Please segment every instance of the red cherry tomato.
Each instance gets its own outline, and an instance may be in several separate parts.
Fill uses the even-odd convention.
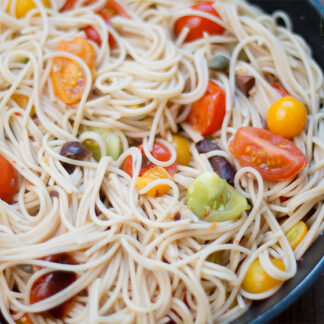
[[[195,130],[199,132],[204,136],[210,135],[221,128],[225,114],[226,110],[226,96],[224,90],[214,82],[210,80],[206,91],[204,95],[197,101],[192,104],[191,110],[188,117],[189,122]]]
[[[127,18],[129,18],[129,16],[123,7],[117,2],[113,0],[107,0],[106,4],[97,14],[101,16],[108,26],[109,24],[110,26],[110,19],[114,16],[118,15]],[[98,44],[98,46],[101,46],[101,39],[99,34],[94,27],[90,26],[86,26],[83,30],[88,38]],[[108,33],[108,39],[109,47],[112,48],[114,47],[115,41],[112,35]],[[91,0],[87,2],[87,6],[88,5],[92,4],[98,1],[96,0]]]
[[[31,304],[38,302],[47,298],[59,292],[67,287],[73,283],[77,279],[77,275],[73,272],[69,271],[53,271],[42,276],[37,279],[34,283],[31,289],[30,300]],[[59,319],[63,319],[72,307],[73,297],[63,303],[43,313],[45,314],[49,314]],[[76,263],[72,256],[66,253],[61,253],[59,254],[51,255],[42,259],[44,260],[57,263],[68,264],[76,264]]]
[[[175,22],[174,30],[177,37],[181,33],[182,29],[186,27],[190,29],[186,37],[185,41],[190,41],[198,39],[202,37],[204,32],[206,32],[210,35],[215,35],[223,34],[225,30],[222,26],[206,18],[198,16],[184,16],[180,18]],[[195,4],[191,6],[191,8],[198,11],[202,11],[213,15],[220,18],[218,13],[213,6],[213,2],[206,1],[204,2],[200,2]]]
[[[242,166],[247,166],[252,167],[259,171],[263,179],[271,181],[279,181],[288,179],[292,177],[307,166],[307,159],[300,149],[295,146],[293,142],[276,135],[265,129],[252,127],[242,127],[237,130],[233,140],[229,144],[229,149]]]
[[[9,204],[12,203],[14,196],[17,191],[18,183],[17,179],[17,175],[14,169],[10,163],[2,156],[0,154],[0,198]]]
[[[273,83],[271,84],[273,88],[274,88],[280,93],[282,97],[289,96],[291,95],[280,85],[281,84],[274,82],[276,83]]]
[[[162,144],[158,143],[154,143],[153,146],[153,150],[150,152],[154,158],[160,161],[164,162],[170,160],[171,156],[171,154],[167,147]],[[156,165],[150,162],[146,157],[144,153],[144,150],[142,145],[138,146],[142,154],[142,164],[139,175],[140,176],[146,171],[152,168],[156,167]],[[132,157],[130,156],[125,159],[123,166],[123,171],[127,173],[132,177],[133,172],[132,169]],[[177,167],[177,163],[176,162],[171,165],[167,167],[164,167],[168,172],[172,177],[176,172]]]
[[[63,12],[73,9],[79,0],[66,0],[63,6],[60,10],[60,12]]]

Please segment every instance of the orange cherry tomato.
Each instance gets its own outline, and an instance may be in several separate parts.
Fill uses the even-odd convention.
[[[267,273],[262,267],[258,258],[252,262],[243,280],[242,284],[242,288],[247,292],[257,294],[265,292],[274,288],[279,285],[283,281],[281,281],[270,276]],[[285,270],[285,266],[282,260],[271,258],[271,262],[278,268],[283,271]]]
[[[24,314],[18,321],[15,322],[18,324],[33,324],[33,323],[28,314]]]
[[[296,175],[296,174],[307,166],[307,159],[300,149],[295,146],[293,142],[276,135],[265,129],[252,127],[242,127],[237,130],[233,140],[229,144],[229,149],[242,166],[247,166],[255,168],[265,180],[274,181],[279,181],[288,179]]]
[[[107,1],[104,7],[97,14],[101,16],[108,26],[109,24],[110,26],[110,19],[114,16],[119,16],[127,18],[129,18],[129,16],[125,10],[117,1],[111,0],[107,0]],[[86,26],[83,30],[86,34],[87,38],[93,41],[100,46],[101,46],[101,40],[100,35],[94,27],[90,26]],[[110,34],[108,34],[108,40],[109,46],[111,49],[114,47],[115,41],[114,37]],[[97,0],[91,0],[87,2],[87,5],[97,2]]]
[[[308,227],[307,226],[303,221],[300,221],[294,225],[286,234],[286,236],[291,245],[292,249],[294,249],[299,245],[306,235],[308,231]]]
[[[209,80],[208,86],[206,91],[204,95],[197,101],[193,103],[188,118],[189,123],[191,124],[193,128],[204,136],[210,135],[221,128],[225,114],[226,110],[226,96],[224,90],[220,86],[213,82],[214,81]]]
[[[289,93],[278,83],[276,82],[271,84],[273,88],[275,88],[281,95],[281,96],[285,97],[283,96],[289,96]]]
[[[198,16],[183,16],[176,21],[174,26],[175,34],[178,36],[185,27],[189,28],[189,31],[186,37],[185,41],[192,41],[203,37],[203,33],[206,32],[211,35],[223,34],[225,30],[222,26],[206,18]],[[216,17],[220,18],[220,16],[213,6],[213,2],[206,1],[204,2],[200,2],[192,5],[191,8],[195,10],[200,11],[211,14]]]
[[[72,104],[77,102],[80,100],[85,89],[86,81],[86,76],[84,71],[78,63],[71,59],[63,57],[54,57],[51,72],[51,76],[55,94],[63,101],[67,104]],[[61,41],[57,48],[57,51],[64,51],[75,55],[81,58],[88,66],[93,76],[95,73],[95,66],[96,54],[93,45],[85,39],[77,36],[76,38],[66,41]]]
[[[156,166],[144,172],[141,176],[136,179],[136,186],[139,190],[144,188],[151,183],[156,180],[161,179],[165,179],[174,180],[165,168],[158,166]],[[168,192],[170,188],[170,186],[166,184],[161,184],[155,186],[146,192],[146,194],[154,198],[157,197],[161,196]]]
[[[17,175],[14,168],[12,166],[4,157],[0,155],[0,198],[9,204],[12,203],[14,196],[15,195],[17,191],[18,185]]]
[[[77,278],[76,273],[69,271],[63,271],[59,270],[59,271],[50,272],[38,278],[34,283],[31,289],[30,299],[31,304],[38,302],[47,298],[59,292],[67,287],[73,283]],[[53,308],[42,313],[45,314],[49,314],[59,319],[63,319],[67,314],[72,307],[72,303],[74,298],[72,298]],[[72,256],[66,253],[61,253],[42,258],[44,260],[57,263],[68,264],[76,264],[76,263]]]
[[[291,96],[286,96],[281,98],[272,104],[268,111],[267,118],[267,124],[270,131],[286,138],[291,138],[300,134],[304,128],[307,120],[307,110],[303,103]]]
[[[160,161],[164,162],[170,160],[171,156],[171,154],[167,147],[162,144],[158,143],[154,143],[152,151],[150,152],[154,158]],[[142,145],[138,146],[142,154],[142,164],[139,175],[140,176],[146,171],[152,168],[156,167],[156,165],[148,160],[145,155],[144,150]],[[123,166],[123,171],[127,173],[132,177],[133,172],[132,169],[132,157],[130,156],[125,159]],[[172,177],[176,172],[177,166],[177,162],[176,162],[171,165],[165,168],[169,173]]]

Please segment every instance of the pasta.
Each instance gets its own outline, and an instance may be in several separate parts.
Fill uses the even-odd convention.
[[[286,13],[279,11],[270,16],[242,0],[212,1],[219,17],[192,8],[193,1],[147,0],[119,0],[125,14],[114,15],[108,24],[96,13],[105,6],[106,0],[91,1],[75,0],[72,7],[62,11],[65,1],[49,1],[33,0],[35,5],[21,18],[17,17],[16,7],[20,0],[5,0],[0,3],[0,153],[18,173],[18,188],[11,204],[0,199],[0,309],[8,323],[15,323],[27,313],[32,323],[201,323],[228,322],[238,317],[248,309],[252,301],[269,297],[279,289],[282,283],[296,274],[297,263],[324,228],[323,196],[324,192],[324,112],[320,108],[324,97],[322,72],[312,58],[310,49],[301,37],[293,33],[291,23]],[[269,107],[282,96],[269,82],[270,75],[283,85],[288,93],[302,102],[307,108],[307,125],[292,140],[307,158],[308,165],[293,178],[277,182],[264,180],[256,169],[248,166],[242,167],[229,150],[229,144],[240,127],[249,126],[263,128]],[[236,190],[249,201],[250,208],[233,219],[217,222],[202,221],[188,208],[186,194],[193,181],[205,171],[213,171],[209,159],[214,156],[222,156],[238,169],[233,182]],[[201,155],[194,144],[205,137],[191,126],[187,118],[193,104],[205,94],[210,78],[226,93],[224,120],[221,127],[212,136],[219,147]],[[79,69],[80,76],[84,83],[76,101],[67,104],[58,97],[56,91],[65,81],[55,80],[56,64]],[[221,34],[204,34],[198,39],[187,41],[188,29],[184,28],[175,37],[173,27],[179,18],[191,15],[207,18],[226,31]],[[45,299],[32,302],[31,297],[34,284],[54,271],[76,274],[68,286]],[[251,293],[242,288],[242,283],[249,268],[256,258],[271,277],[280,283],[265,292]],[[93,26],[99,35],[86,52],[96,54],[86,62],[78,54],[58,48],[61,42],[88,36],[85,26]],[[62,155],[62,148],[65,142],[96,143],[99,149],[99,158],[77,159]],[[173,176],[169,170],[178,158],[172,142],[172,134],[179,134],[189,142],[191,159],[188,165],[178,165]],[[168,170],[171,175],[146,183],[139,190],[138,183],[145,154],[149,163]],[[296,248],[292,248],[285,234],[302,219],[307,224],[308,232]],[[237,89],[235,78],[238,73],[255,78],[255,85],[247,95]],[[209,68],[208,64],[217,53],[229,58],[228,74]],[[45,312],[73,298],[65,318],[54,318]],[[169,150],[168,158],[162,162],[151,152],[156,142]],[[67,252],[75,261],[58,263],[46,257]],[[109,141],[121,149],[115,155],[106,144],[104,132],[97,129],[109,130]],[[130,176],[122,167],[128,158],[132,169]],[[271,261],[272,257],[283,261],[284,267],[279,269]],[[167,193],[160,195],[153,189],[162,185]],[[210,255],[220,256],[221,262],[211,262]],[[74,165],[70,174],[65,165]],[[242,51],[247,55],[245,60],[241,59]],[[136,147],[142,143],[142,152]],[[286,27],[278,24],[280,19]]]

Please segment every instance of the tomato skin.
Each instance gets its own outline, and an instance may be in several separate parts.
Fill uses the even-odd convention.
[[[97,14],[103,18],[107,25],[110,25],[110,20],[113,16],[117,15],[122,17],[129,18],[129,16],[123,7],[117,2],[113,0],[107,0],[106,4],[105,5]],[[87,38],[93,41],[100,47],[102,42],[99,34],[94,27],[90,26],[86,26],[83,30],[86,34]],[[108,42],[110,49],[114,49],[113,48],[115,44],[115,40],[113,36],[109,33],[108,34]],[[87,6],[88,5],[92,4],[98,1],[96,0],[91,0],[87,2]]]
[[[198,100],[192,104],[191,110],[188,116],[188,121],[192,126],[194,130],[198,131],[201,135],[206,136],[210,135],[221,128],[224,118],[226,111],[226,96],[224,90],[220,86],[213,82],[214,81],[209,80],[208,86],[206,91],[204,95]]]
[[[18,185],[17,175],[14,168],[12,166],[4,157],[0,155],[0,199],[5,201],[6,203],[11,204],[13,201],[14,195],[15,195],[17,191]]]
[[[307,110],[303,103],[291,96],[285,96],[273,103],[271,107],[269,108],[267,116],[267,124],[270,131],[286,138],[291,138],[300,134],[304,128],[307,120]]]
[[[295,146],[293,142],[276,135],[265,129],[252,127],[242,127],[237,130],[233,140],[229,144],[229,150],[235,157],[243,167],[251,167],[257,170],[261,175],[264,180],[275,181],[279,181],[286,180],[296,175],[296,174],[307,166],[307,159],[300,149]]]
[[[164,162],[170,160],[171,156],[171,154],[168,149],[167,147],[162,144],[158,143],[154,143],[153,148],[151,152],[152,156],[158,160]],[[156,167],[156,165],[148,160],[145,155],[144,150],[142,145],[137,146],[140,150],[142,154],[142,165],[139,174],[140,177],[146,171],[152,168]],[[130,175],[132,177],[133,174],[132,169],[132,157],[130,156],[125,159],[123,166],[123,171]],[[172,177],[176,172],[177,168],[177,162],[176,162],[171,165],[167,167],[164,167],[168,172]]]
[[[195,40],[203,37],[203,33],[206,32],[210,35],[215,35],[223,34],[225,30],[222,26],[210,20],[203,17],[195,16],[183,16],[176,21],[174,28],[176,36],[180,34],[183,28],[187,27],[189,30],[185,40],[187,42]],[[191,6],[192,9],[205,12],[220,18],[220,16],[213,6],[212,2],[207,1],[201,2],[195,4]]]
[[[60,12],[63,12],[68,11],[72,9],[74,9],[74,8],[76,4],[79,0],[66,0],[63,6],[60,10]]]
[[[303,221],[300,221],[294,225],[286,234],[286,236],[291,245],[291,246],[293,250],[299,245],[306,235],[308,231],[308,227],[307,226]]]
[[[271,84],[273,88],[274,88],[280,93],[282,97],[287,96],[289,96],[289,93],[284,89],[286,88],[282,87],[279,83],[275,82]]]

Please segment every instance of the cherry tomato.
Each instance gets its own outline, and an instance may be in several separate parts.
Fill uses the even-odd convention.
[[[290,138],[298,135],[301,133],[305,126],[307,118],[307,110],[303,103],[295,98],[290,96],[286,96],[278,100],[272,105],[268,111],[267,120],[267,124],[270,131],[274,133],[282,136],[286,138]]]
[[[208,86],[206,91],[204,95],[197,101],[193,103],[188,118],[189,123],[191,124],[193,128],[204,136],[210,135],[221,128],[225,114],[226,110],[226,96],[224,90],[220,86],[213,82],[214,81],[209,80]]]
[[[77,275],[73,272],[69,271],[63,271],[54,271],[46,274],[38,278],[34,283],[31,289],[30,300],[31,304],[38,302],[47,298],[59,292],[67,287],[73,283],[77,279]],[[72,298],[55,307],[42,313],[51,315],[56,318],[63,319],[68,313],[72,306],[73,298]],[[42,258],[44,260],[57,263],[68,264],[74,264],[76,263],[72,256],[66,253],[61,253]]]
[[[225,30],[222,26],[206,18],[198,16],[183,16],[177,20],[174,27],[175,33],[177,36],[181,33],[182,29],[186,27],[190,29],[186,37],[185,41],[192,41],[203,37],[203,33],[206,32],[211,35],[223,34]],[[213,2],[206,1],[204,2],[200,2],[195,4],[190,7],[193,9],[199,11],[205,12],[220,18],[220,16],[213,6]]]
[[[17,0],[16,3],[16,17],[19,19],[25,17],[28,12],[33,9],[38,8],[33,0]],[[43,0],[40,2],[42,2],[45,8],[50,8],[51,3],[50,2],[49,0]],[[12,1],[13,0],[9,0],[8,6],[8,10],[10,8]]]
[[[114,16],[119,16],[127,18],[129,18],[129,16],[123,7],[117,2],[113,0],[107,0],[106,4],[105,5],[97,14],[101,16],[108,26],[109,24],[110,26],[110,19]],[[100,46],[101,46],[101,40],[100,35],[94,27],[90,26],[86,26],[83,30],[86,34],[87,38],[93,41]],[[114,47],[115,41],[114,37],[110,34],[108,34],[108,40],[109,46],[111,49]],[[97,0],[91,0],[87,2],[87,5],[97,2]]]
[[[173,180],[171,176],[167,171],[167,170],[162,167],[158,166],[156,166],[144,172],[141,176],[136,179],[136,186],[139,190],[142,189],[154,181],[160,179],[166,179]],[[146,194],[154,198],[157,197],[161,196],[168,192],[170,188],[170,186],[166,184],[161,184],[155,186],[146,192]]]
[[[268,275],[262,267],[260,263],[259,259],[255,259],[250,266],[243,280],[242,284],[242,288],[247,292],[257,294],[265,292],[274,288],[283,282]],[[272,258],[271,261],[275,266],[281,270],[285,271],[285,266],[282,260]]]
[[[295,249],[305,237],[308,231],[307,225],[302,221],[300,221],[294,225],[286,234],[286,236],[291,245],[292,249]]]
[[[271,84],[272,86],[273,87],[280,93],[282,97],[287,96],[289,96],[289,93],[278,83],[276,82]]]
[[[173,135],[175,136],[172,136],[172,142],[171,142],[176,151],[177,155],[177,160],[176,158],[177,163],[183,165],[187,166],[189,164],[191,157],[190,149],[188,141],[182,137],[177,135]]]
[[[14,197],[17,191],[18,184],[17,175],[14,169],[10,163],[2,156],[0,154],[0,198],[9,204],[12,203]]]
[[[153,150],[150,152],[154,158],[160,161],[164,162],[170,160],[171,156],[171,154],[168,149],[167,147],[162,144],[158,143],[154,143],[153,146]],[[150,162],[146,157],[144,153],[143,146],[141,145],[139,146],[138,147],[142,154],[142,164],[141,169],[139,175],[140,176],[146,171],[152,168],[156,167],[156,165]],[[132,177],[132,157],[130,156],[125,159],[123,166],[123,171],[127,173]],[[169,173],[172,177],[176,172],[177,167],[177,163],[176,162],[171,165],[165,168]]]
[[[63,57],[54,57],[51,72],[51,76],[55,94],[63,101],[67,104],[72,104],[77,102],[80,100],[85,89],[86,81],[85,73],[78,63],[71,59]],[[93,45],[85,39],[77,36],[76,38],[66,41],[61,41],[57,48],[57,51],[64,51],[75,55],[81,58],[88,66],[93,76],[95,72],[95,66],[96,54]]]
[[[63,12],[73,9],[79,0],[66,0],[63,6],[60,10],[60,12]]]
[[[252,127],[242,127],[237,130],[233,140],[229,144],[229,149],[243,167],[247,166],[255,168],[265,180],[276,181],[286,180],[296,175],[296,174],[307,166],[307,160],[304,154],[290,141],[272,133],[269,131],[264,129]]]

